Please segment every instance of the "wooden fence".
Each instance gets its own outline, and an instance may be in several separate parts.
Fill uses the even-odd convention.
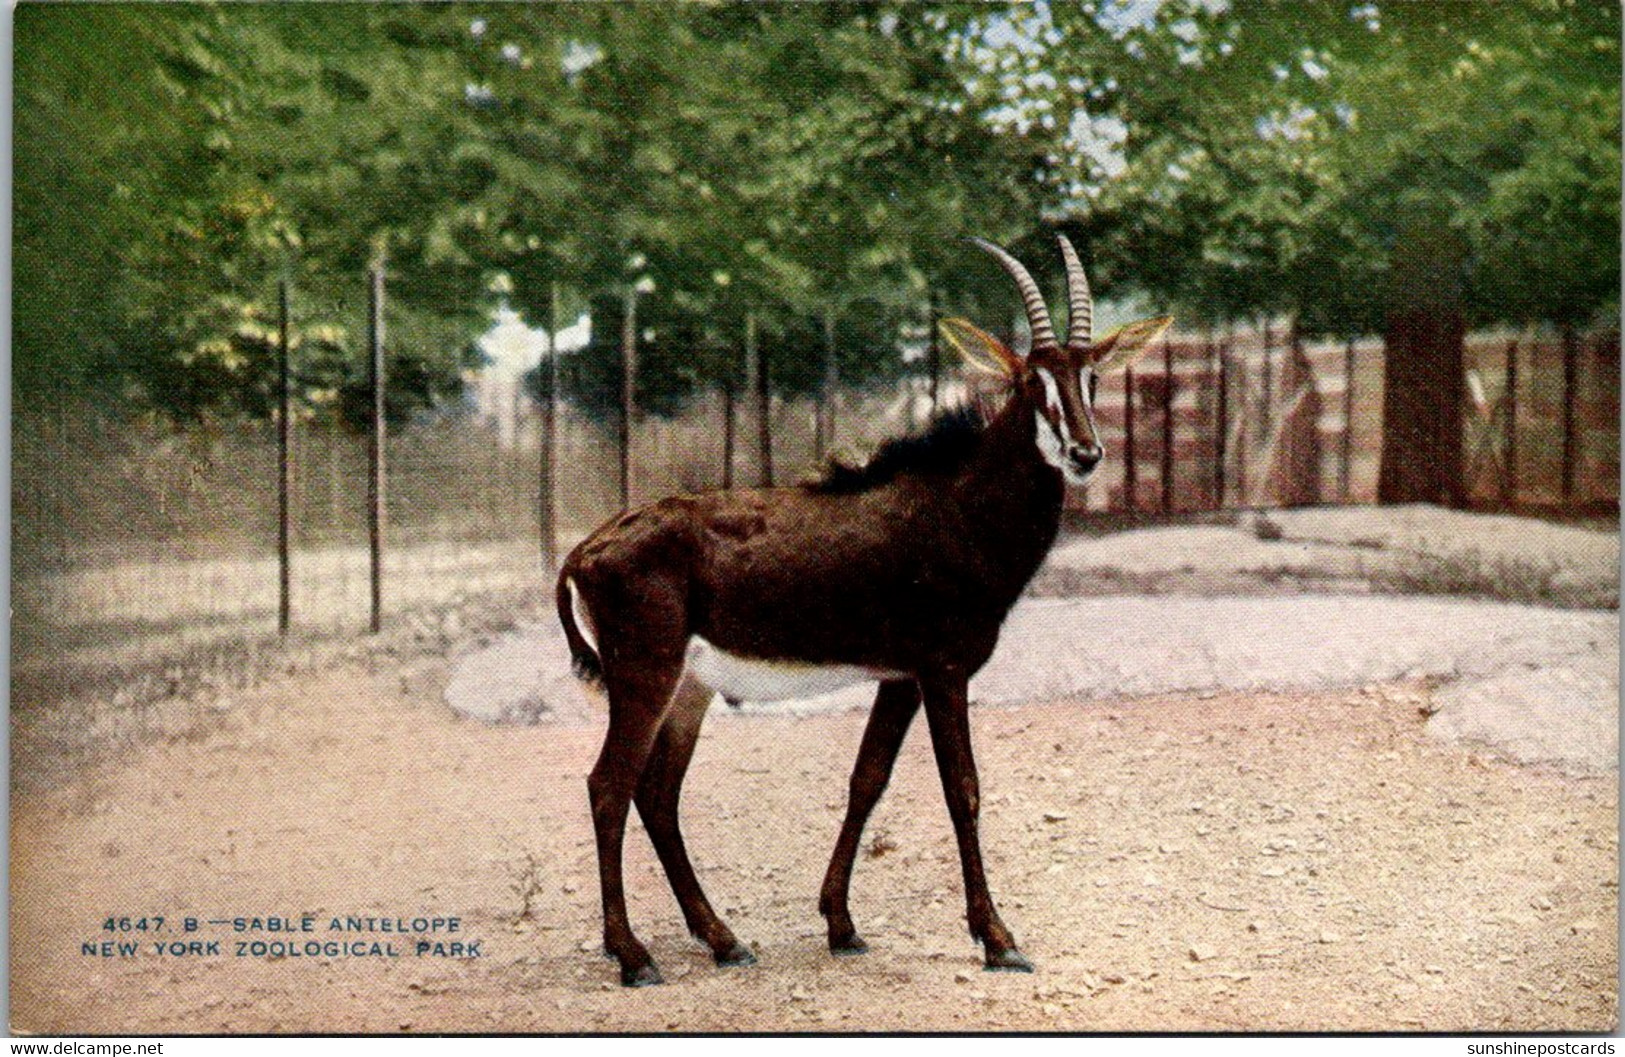
[[[1177,336],[1141,359],[1129,373],[1102,378],[1096,407],[1109,455],[1098,478],[1072,499],[1076,509],[1170,514],[1228,508],[1375,502],[1382,447],[1383,349],[1379,341],[1304,344],[1276,330],[1207,337]],[[1619,335],[1608,333],[1519,339],[1491,336],[1471,339],[1465,354],[1470,404],[1464,441],[1468,497],[1483,509],[1617,510],[1619,494]]]

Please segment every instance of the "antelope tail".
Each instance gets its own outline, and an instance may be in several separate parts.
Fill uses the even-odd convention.
[[[571,578],[569,566],[560,574],[556,594],[557,613],[565,635],[572,659],[572,668],[577,677],[592,685],[601,686],[605,680],[601,657],[581,629],[577,617],[581,609],[578,591]]]

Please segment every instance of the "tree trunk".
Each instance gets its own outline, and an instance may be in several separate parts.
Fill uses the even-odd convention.
[[[1395,248],[1387,304],[1383,438],[1378,494],[1381,503],[1425,502],[1456,507],[1466,504],[1463,452],[1464,355],[1465,319],[1462,308],[1461,266],[1465,253],[1462,238],[1440,221],[1407,224]]]

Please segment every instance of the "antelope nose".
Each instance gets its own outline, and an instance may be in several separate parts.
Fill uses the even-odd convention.
[[[1073,445],[1069,451],[1069,455],[1073,463],[1082,471],[1087,472],[1094,469],[1103,456],[1103,451],[1098,445],[1090,444],[1088,445]]]

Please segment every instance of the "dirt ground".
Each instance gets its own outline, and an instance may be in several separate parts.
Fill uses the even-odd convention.
[[[238,695],[195,725],[52,784],[14,789],[12,809],[12,1029],[36,1033],[1056,1030],[1085,1031],[1281,1030],[1610,1031],[1617,1027],[1617,781],[1510,764],[1422,734],[1431,691],[1419,682],[1313,694],[1213,694],[1088,703],[1053,701],[972,710],[982,781],[984,846],[994,893],[1037,973],[987,975],[965,930],[957,859],[922,722],[910,733],[894,781],[867,832],[853,890],[853,914],[873,951],[857,960],[829,957],[815,903],[865,716],[857,711],[807,715],[713,712],[691,772],[684,805],[689,847],[713,902],[761,959],[754,968],[719,970],[688,936],[647,840],[634,821],[628,832],[628,884],[634,924],[664,970],[668,986],[624,992],[599,952],[599,906],[584,779],[602,738],[603,716],[537,726],[491,726],[457,717],[441,703],[449,661],[371,656],[289,676]],[[152,954],[154,940],[183,941],[178,919],[315,915],[318,939],[397,941],[403,957],[235,957],[234,940],[286,938],[204,924],[195,937],[222,942],[218,957]],[[409,936],[327,933],[330,917],[460,916],[463,940],[480,940],[480,958],[415,957]],[[107,917],[165,915],[164,934],[103,932]],[[133,958],[84,955],[84,942],[136,939]]]

